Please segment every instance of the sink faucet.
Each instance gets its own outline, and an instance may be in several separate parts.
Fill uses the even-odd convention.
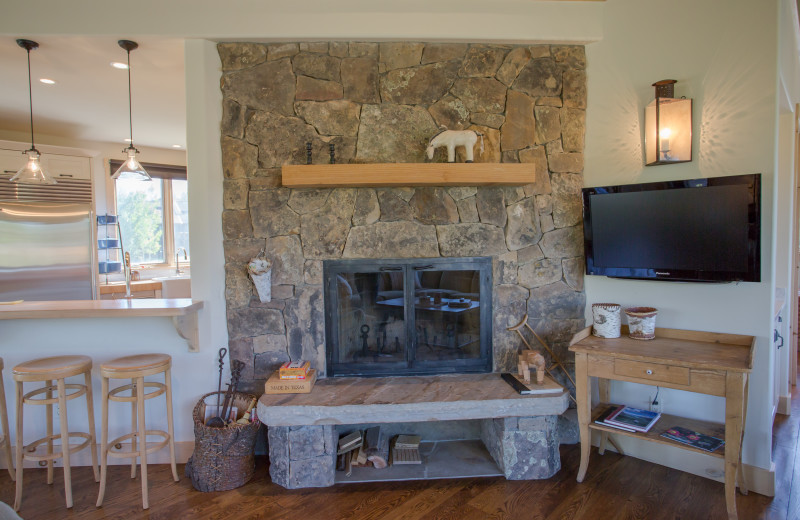
[[[181,271],[180,266],[180,259],[179,261],[180,252],[183,251],[184,259],[186,261],[188,261],[188,256],[185,248],[181,247],[177,249],[176,254],[176,275],[180,275],[184,273]]]
[[[125,298],[132,298],[131,291],[131,269],[130,256],[129,252],[124,252],[123,259],[124,273],[125,279],[126,293]]]

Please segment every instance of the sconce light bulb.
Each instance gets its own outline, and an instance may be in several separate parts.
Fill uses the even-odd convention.
[[[671,137],[671,129],[669,128],[662,128],[659,133],[660,138],[665,139],[667,139]]]

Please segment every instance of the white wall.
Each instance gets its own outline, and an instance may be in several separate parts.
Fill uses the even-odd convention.
[[[667,7],[655,0],[612,0],[606,3],[602,41],[588,46],[588,96],[585,186],[596,186],[762,172],[762,283],[706,284],[627,281],[591,276],[586,279],[587,304],[610,300],[625,305],[649,305],[659,308],[658,325],[664,327],[727,332],[757,336],[743,455],[743,462],[766,469],[771,467],[772,356],[771,343],[774,270],[773,264],[776,173],[777,78],[777,42],[778,0],[759,2],[744,1],[676,0]],[[693,162],[645,168],[642,152],[644,106],[655,97],[651,83],[666,78],[678,80],[675,95],[694,99]],[[661,392],[665,413],[724,421],[723,400],[670,390]],[[642,406],[651,391],[643,386],[618,383],[612,385],[612,400]],[[646,446],[629,445],[625,452],[650,459]],[[679,449],[661,461],[681,468]],[[703,467],[692,470],[704,474]]]

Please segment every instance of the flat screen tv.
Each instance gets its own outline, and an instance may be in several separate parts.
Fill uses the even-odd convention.
[[[703,282],[760,281],[760,197],[761,173],[723,177],[588,188],[583,188],[584,243],[587,274],[623,278]]]

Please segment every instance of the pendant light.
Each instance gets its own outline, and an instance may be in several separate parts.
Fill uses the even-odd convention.
[[[31,148],[24,152],[28,157],[26,163],[9,181],[25,184],[56,184],[55,180],[47,175],[42,168],[40,162],[40,152],[35,148],[34,141],[33,123],[32,98],[30,51],[39,47],[37,42],[25,39],[17,39],[17,44],[27,50],[29,90],[31,141]]]
[[[112,179],[129,179],[147,181],[151,181],[152,179],[136,158],[136,154],[140,152],[133,146],[132,113],[131,80],[130,63],[130,52],[138,48],[138,43],[128,40],[119,40],[117,44],[127,52],[129,105],[130,145],[122,151],[126,153],[128,157],[112,176]]]

